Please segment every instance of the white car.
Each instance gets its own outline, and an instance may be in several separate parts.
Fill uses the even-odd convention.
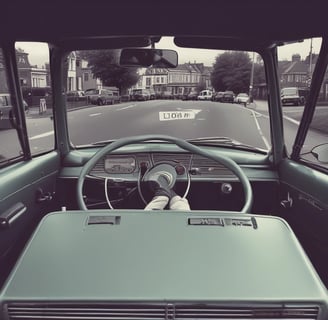
[[[249,103],[250,100],[248,94],[244,93],[240,93],[236,96],[235,101],[237,103],[241,103],[245,104]]]
[[[197,100],[211,100],[212,98],[213,92],[210,90],[202,90],[199,94],[197,98],[199,99]]]

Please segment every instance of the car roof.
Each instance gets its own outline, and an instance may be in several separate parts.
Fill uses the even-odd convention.
[[[0,30],[6,30],[2,37],[24,40],[46,41],[60,44],[69,47],[83,47],[82,37],[87,37],[89,41],[105,46],[107,45],[106,37],[111,37],[113,46],[120,47],[122,43],[121,35],[125,37],[125,43],[136,46],[145,46],[148,41],[147,37],[133,38],[139,35],[147,35],[155,38],[159,35],[172,35],[176,36],[175,44],[187,47],[200,47],[218,49],[236,49],[260,51],[275,45],[310,37],[322,36],[325,32],[322,24],[326,19],[325,2],[311,2],[272,0],[268,1],[258,0],[227,0],[177,1],[167,0],[163,2],[150,0],[135,1],[129,0],[112,1],[96,0],[88,2],[71,0],[67,1],[59,0],[55,1],[33,0],[26,1],[12,0],[2,0],[2,18],[0,22]],[[75,17],[88,23],[72,23]],[[200,14],[200,9],[206,9],[205,14]],[[225,12],[219,16],[218,12]]]

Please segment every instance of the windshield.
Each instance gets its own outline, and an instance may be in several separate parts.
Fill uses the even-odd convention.
[[[226,137],[239,143],[269,151],[271,146],[268,108],[264,66],[261,56],[253,52],[226,51],[186,48],[181,48],[174,45],[173,38],[163,38],[156,44],[156,48],[177,50],[178,56],[178,66],[174,68],[158,66],[145,68],[118,66],[120,50],[79,51],[69,54],[67,60],[74,56],[79,61],[80,70],[76,69],[74,74],[69,72],[66,82],[68,84],[67,91],[82,90],[87,93],[98,88],[116,90],[119,95],[108,97],[103,96],[95,97],[89,96],[83,101],[67,101],[69,134],[72,144],[76,147],[119,139],[123,137],[147,134],[163,134],[191,140],[209,137]],[[246,106],[235,101],[237,94],[246,92],[252,97]],[[221,101],[218,92],[224,92],[225,95]],[[216,142],[222,145],[222,139]],[[69,78],[78,79],[74,82]]]

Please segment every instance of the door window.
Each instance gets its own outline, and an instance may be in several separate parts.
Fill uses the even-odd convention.
[[[15,47],[18,72],[20,80],[21,88],[25,106],[26,122],[28,137],[32,155],[42,154],[54,149],[54,140],[53,111],[52,113],[53,102],[51,86],[51,81],[48,45],[46,43],[28,42],[16,42]]]
[[[305,39],[301,42],[285,45],[278,47],[278,73],[281,91],[280,96],[283,114],[284,131],[286,148],[290,155],[292,152],[294,143],[301,119],[303,114],[305,103],[309,93],[312,74],[316,63],[321,44],[321,38],[315,38],[311,39]],[[308,135],[316,135],[314,131],[310,131]],[[319,141],[317,136],[313,138]]]
[[[304,112],[304,107],[309,95],[313,74],[318,58],[321,45],[321,38],[314,38],[312,39],[307,39],[302,42],[285,46],[279,47],[278,51],[281,92],[281,100],[283,111],[284,129],[286,146],[289,153],[292,153],[295,138]],[[308,131],[307,131],[305,140],[300,151],[300,159],[311,164],[322,167],[324,169],[328,169],[328,71],[326,71],[319,93],[314,114]]]
[[[14,104],[15,99],[13,99],[9,88],[7,70],[2,48],[0,48],[0,137],[1,141],[0,146],[0,166],[7,165],[8,161],[21,158],[23,153],[16,129],[14,127],[13,123],[14,115],[14,108],[17,108]]]

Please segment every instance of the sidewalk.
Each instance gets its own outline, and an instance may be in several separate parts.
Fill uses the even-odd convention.
[[[40,112],[39,107],[29,107],[28,111],[26,111],[26,117],[29,118],[44,118],[52,116],[52,108],[46,110],[45,112],[41,113]]]
[[[27,118],[45,118],[50,117],[53,115],[52,108],[47,108],[45,112],[40,113],[40,108],[38,107],[29,107],[29,109],[26,113]],[[92,105],[86,105],[82,106],[75,106],[77,107],[70,106],[67,110],[67,112],[73,111],[90,107],[92,107]]]

